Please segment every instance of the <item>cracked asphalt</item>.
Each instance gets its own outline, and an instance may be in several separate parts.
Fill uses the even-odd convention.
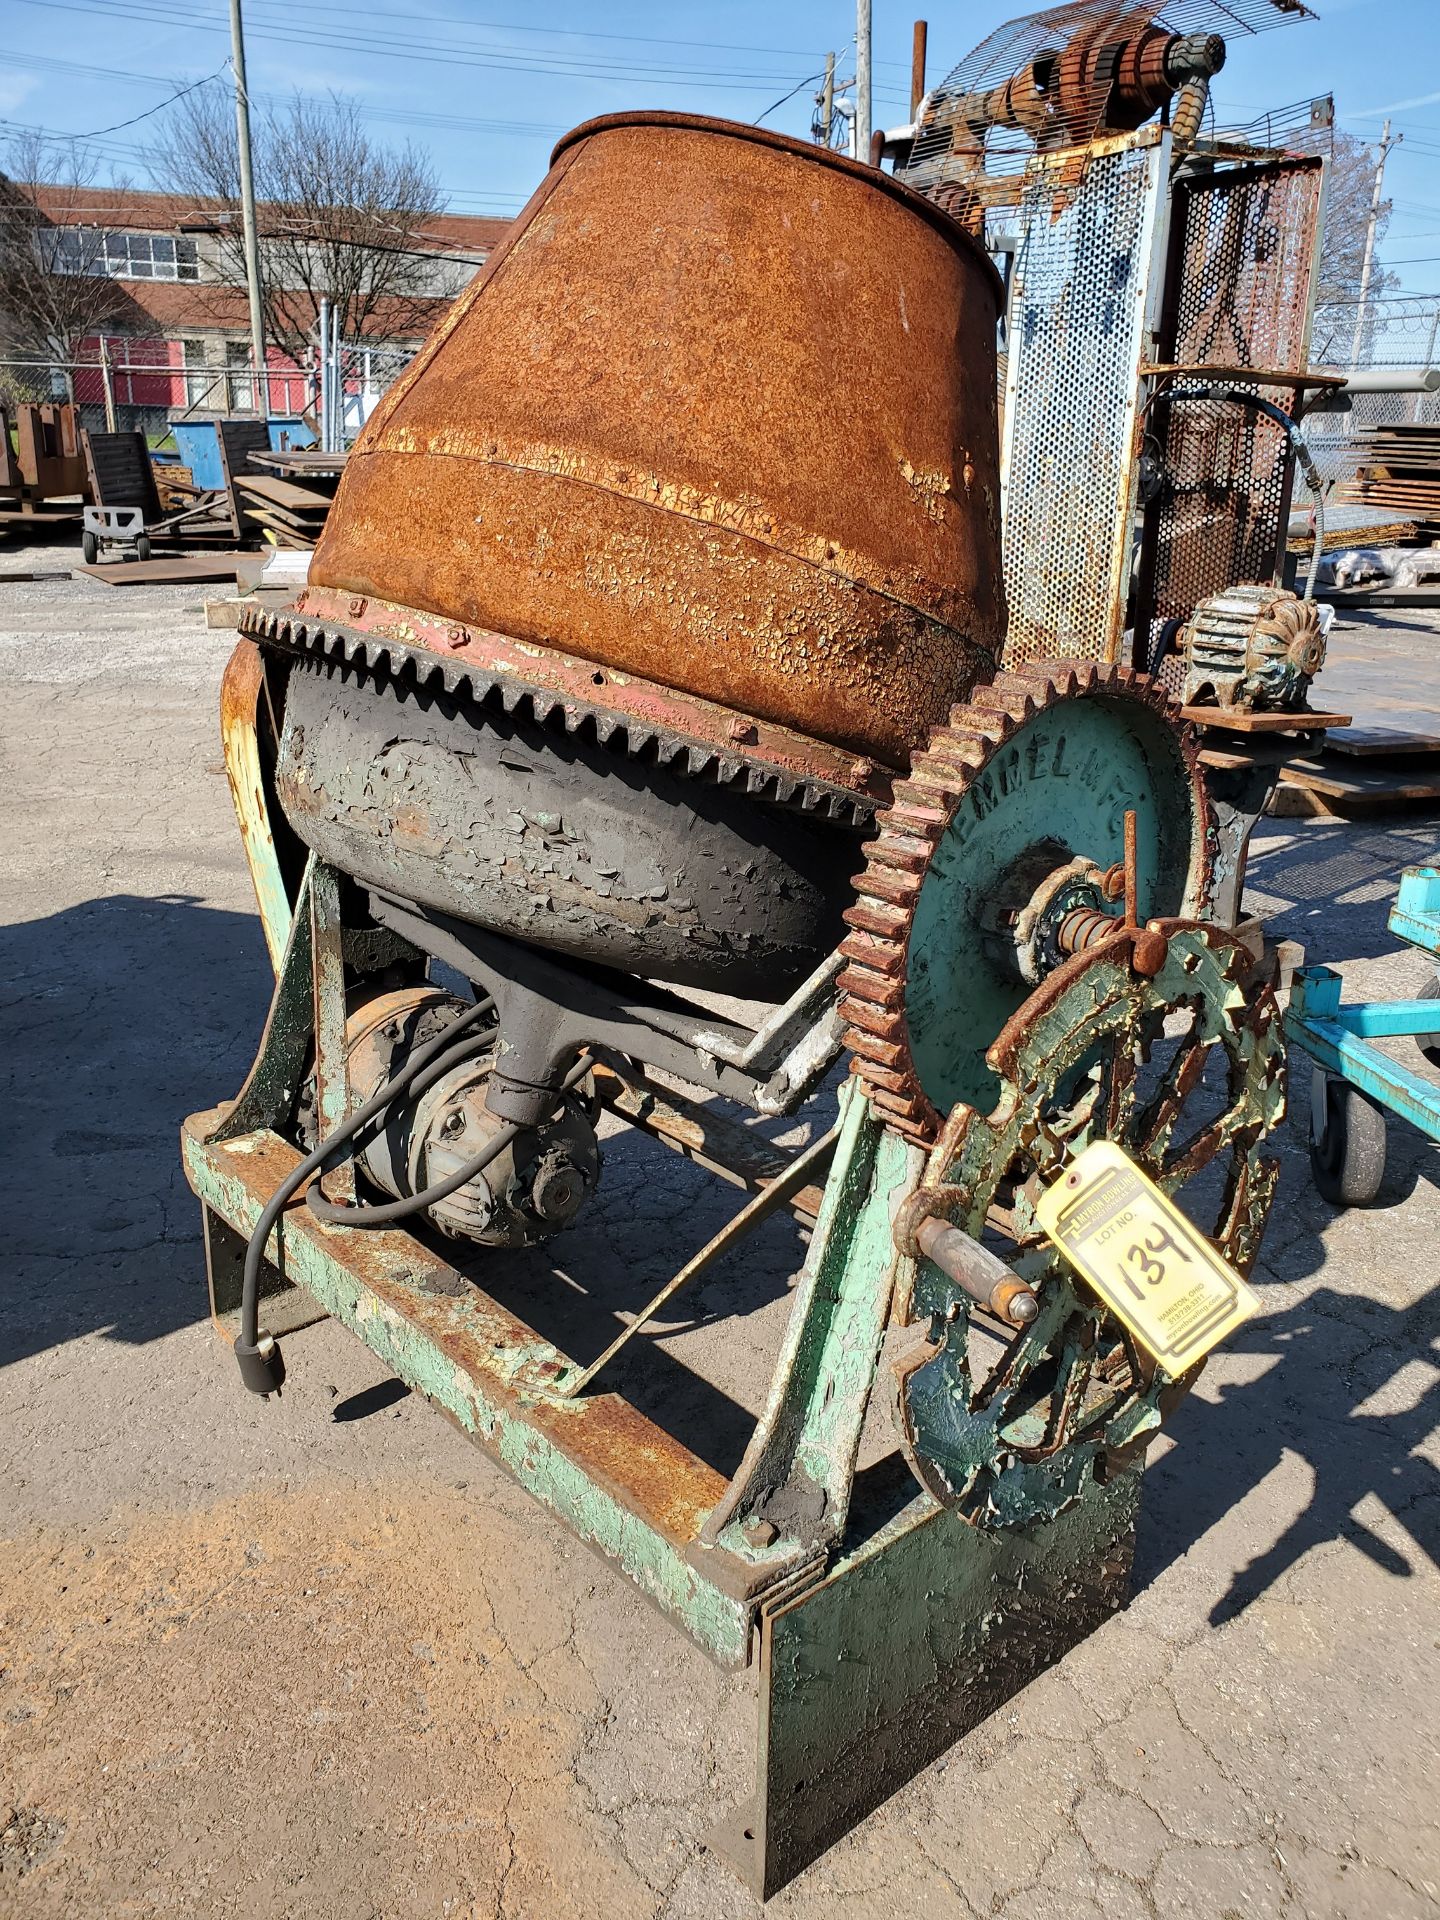
[[[60,548],[0,553],[0,746],[7,798],[0,1061],[8,1202],[0,1306],[0,1914],[374,1918],[603,1915],[609,1920],[731,1920],[756,1905],[699,1841],[750,1786],[754,1702],[746,1676],[724,1676],[425,1404],[396,1392],[365,1349],[329,1322],[289,1341],[290,1384],[278,1404],[247,1398],[208,1326],[197,1212],[177,1164],[179,1119],[237,1090],[261,1028],[269,976],[220,761],[216,688],[233,636],[204,629],[195,588],[110,590],[89,580],[5,581],[20,566],[63,567]],[[920,1914],[1054,1920],[1406,1920],[1440,1912],[1437,1290],[1440,1278],[1440,1154],[1396,1127],[1386,1208],[1338,1217],[1308,1183],[1301,1084],[1275,1220],[1257,1274],[1265,1312],[1218,1355],[1153,1458],[1132,1605],[925,1772],[771,1904],[776,1916]],[[721,1469],[734,1466],[768,1381],[802,1247],[793,1225],[778,1220],[717,1271],[623,1381]],[[494,1287],[542,1324],[561,1305],[590,1340],[714,1229],[734,1202],[696,1169],[623,1135],[609,1144],[600,1202],[546,1262],[504,1263]],[[1397,871],[1437,850],[1433,820],[1274,822],[1255,850],[1252,898],[1365,998],[1415,993],[1426,967],[1384,931]]]

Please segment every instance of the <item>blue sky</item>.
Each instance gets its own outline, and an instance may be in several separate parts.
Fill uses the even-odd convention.
[[[749,120],[821,66],[830,47],[850,71],[854,15],[844,0],[738,0],[726,5],[490,0],[245,0],[251,90],[260,96],[333,88],[356,97],[380,136],[429,148],[454,212],[513,212],[540,178],[557,134],[592,114],[637,106],[673,108]],[[1314,94],[1334,92],[1340,125],[1368,140],[1377,138],[1387,109],[1403,139],[1392,155],[1386,185],[1396,204],[1383,256],[1409,292],[1440,293],[1440,0],[1313,0],[1322,18],[1233,43],[1215,94],[1222,120],[1234,123]],[[228,52],[227,0],[0,0],[0,121],[86,135],[144,114],[180,85],[220,68]],[[875,0],[876,121],[897,123],[906,117],[912,6]],[[939,77],[1018,8],[1001,0],[934,0],[930,16],[930,74]],[[144,122],[104,132],[95,147],[138,182],[145,178],[135,147],[147,133]],[[788,132],[806,131],[813,88],[806,86],[766,122]]]

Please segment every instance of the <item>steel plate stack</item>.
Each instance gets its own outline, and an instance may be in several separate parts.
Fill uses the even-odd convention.
[[[1360,462],[1355,479],[1336,492],[1340,502],[1394,510],[1396,516],[1411,518],[1428,531],[1440,532],[1440,423],[1406,423],[1370,428],[1360,442]]]

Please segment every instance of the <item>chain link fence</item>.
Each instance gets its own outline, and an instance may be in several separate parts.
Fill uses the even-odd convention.
[[[1363,313],[1355,300],[1317,305],[1312,329],[1310,365],[1337,370],[1429,369],[1440,365],[1440,296],[1383,296],[1367,303]],[[1440,424],[1440,392],[1375,392],[1353,394],[1348,407],[1339,411],[1312,411],[1304,421],[1304,433],[1328,496],[1338,484],[1353,478],[1363,456],[1366,429],[1403,423]],[[1369,520],[1384,520],[1384,512],[1343,506],[1334,511],[1338,520],[1361,527]],[[1294,500],[1297,511],[1313,506],[1313,494],[1297,472]]]
[[[11,411],[22,402],[71,402],[78,407],[80,425],[91,431],[141,431],[154,447],[166,438],[172,425],[184,419],[255,413],[259,399],[270,417],[306,422],[318,435],[320,375],[318,369],[272,364],[259,380],[247,353],[228,343],[116,339],[107,342],[105,352],[84,350],[69,360],[34,357],[0,358],[0,407]],[[340,344],[335,378],[338,444],[349,447],[385,391],[414,356],[415,346]]]

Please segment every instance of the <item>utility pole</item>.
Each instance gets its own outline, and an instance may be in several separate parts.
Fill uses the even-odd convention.
[[[920,106],[925,94],[928,25],[925,20],[916,20],[913,27],[912,54],[911,101],[910,109],[912,122],[918,117]]]
[[[834,113],[834,84],[836,57],[834,51],[826,54],[823,88],[821,96],[821,144],[828,148],[830,144],[831,127]]]
[[[872,0],[857,0],[856,30],[855,135],[855,155],[863,161],[869,156],[872,125],[871,31]]]
[[[269,397],[252,160],[249,107],[244,51],[241,0],[229,0],[243,232],[254,375],[253,398],[257,411],[263,416],[269,413]]]
[[[1391,122],[1388,117],[1384,123],[1377,161],[1367,225],[1355,329],[1351,355],[1351,367],[1357,366],[1362,348],[1378,218],[1382,198],[1384,173],[1388,152],[1393,143],[1390,137]]]

